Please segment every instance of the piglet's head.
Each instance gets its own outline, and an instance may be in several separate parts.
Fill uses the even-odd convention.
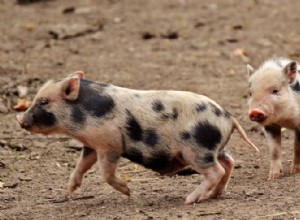
[[[289,106],[291,106],[292,98],[293,88],[296,82],[296,78],[298,70],[296,62],[287,60],[285,65],[281,64],[280,60],[270,60],[261,66],[258,70],[254,70],[251,66],[248,65],[249,81],[249,97],[248,99],[249,111],[248,115],[250,120],[260,123],[262,125],[268,125],[274,123],[276,123],[280,120],[287,118],[291,114]]]
[[[68,114],[67,109],[65,103],[68,101],[75,101],[78,97],[80,86],[80,79],[84,78],[84,73],[80,71],[71,74],[65,79],[59,82],[49,81],[42,86],[39,91],[35,97],[31,106],[26,112],[18,114],[16,118],[19,123],[21,127],[33,133],[39,133],[47,135],[53,133],[64,133],[65,126],[63,124],[64,119]]]

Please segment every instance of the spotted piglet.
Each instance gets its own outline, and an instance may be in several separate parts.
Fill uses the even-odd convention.
[[[113,85],[100,83],[83,79],[83,72],[76,72],[70,76],[60,81],[49,81],[40,89],[34,100],[32,105],[26,112],[17,115],[17,119],[22,127],[34,133],[50,134],[55,133],[66,134],[84,143],[83,149],[77,165],[70,178],[68,189],[71,194],[81,185],[84,173],[97,161],[103,176],[107,183],[117,190],[129,196],[130,192],[125,181],[115,175],[117,164],[121,156],[155,171],[161,174],[171,174],[188,165],[204,175],[205,179],[186,199],[185,203],[189,204],[216,197],[224,192],[232,171],[234,160],[223,150],[235,128],[239,131],[245,141],[249,143],[252,147],[256,148],[249,140],[237,121],[226,111],[221,108],[217,103],[207,97],[189,92],[177,91],[141,91],[118,87]]]
[[[291,169],[291,173],[295,173],[300,172],[300,90],[300,76],[297,62],[284,58],[269,59],[259,68],[255,70],[248,64],[249,82],[249,116],[250,120],[257,122],[263,127],[264,133],[269,145],[271,158],[269,176],[269,180],[279,177],[282,172],[281,153],[281,128],[284,127],[295,131],[294,151],[294,157]]]

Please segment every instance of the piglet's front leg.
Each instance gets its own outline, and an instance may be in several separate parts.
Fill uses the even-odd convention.
[[[80,157],[75,168],[70,177],[70,178],[68,186],[68,190],[69,194],[73,193],[78,187],[80,187],[82,182],[83,176],[86,172],[87,170],[91,168],[93,164],[97,161],[97,156],[96,151],[86,146],[84,146],[81,153]]]
[[[283,171],[281,160],[281,127],[279,126],[273,125],[271,126],[265,126],[264,129],[264,133],[268,143],[271,159],[269,175],[268,180],[272,180],[279,177],[280,175]]]
[[[97,155],[100,168],[102,175],[107,183],[117,190],[128,196],[130,196],[130,190],[127,186],[126,182],[115,175],[117,166],[117,163],[120,157],[120,153],[113,151],[109,151],[103,154],[99,153]]]
[[[291,169],[291,173],[296,173],[300,172],[300,128],[298,128],[297,130],[296,128],[295,135],[294,150],[294,154],[293,163]]]

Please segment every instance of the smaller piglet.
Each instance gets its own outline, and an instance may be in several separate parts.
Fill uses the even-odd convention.
[[[207,97],[189,92],[177,91],[141,91],[118,87],[113,85],[84,80],[82,72],[76,72],[70,76],[60,81],[49,81],[41,88],[35,98],[31,107],[24,113],[16,115],[21,127],[35,133],[50,134],[55,133],[66,134],[84,143],[83,149],[77,165],[70,178],[68,190],[71,194],[81,185],[84,174],[97,160],[103,176],[107,183],[117,190],[129,196],[130,192],[126,182],[115,175],[117,164],[121,156],[135,162],[162,174],[171,174],[189,165],[205,177],[204,181],[187,197],[185,203],[189,204],[216,197],[223,194],[232,172],[234,160],[223,150],[235,128],[239,131],[244,140],[253,147],[257,149],[249,140],[236,120],[216,103]]]
[[[249,119],[256,122],[263,126],[264,133],[268,143],[270,151],[271,159],[269,175],[269,180],[279,177],[282,172],[281,153],[281,128],[283,127],[294,130],[295,134],[293,163],[291,169],[291,173],[295,173],[300,172],[300,83],[299,85],[300,76],[297,62],[284,58],[269,59],[259,68],[255,70],[249,65],[247,66],[249,75]]]

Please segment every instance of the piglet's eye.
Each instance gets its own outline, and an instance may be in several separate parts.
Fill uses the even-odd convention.
[[[41,99],[39,103],[41,106],[47,105],[49,102],[49,100],[47,99]]]
[[[273,95],[278,95],[279,94],[279,90],[277,89],[273,89],[272,92]]]

